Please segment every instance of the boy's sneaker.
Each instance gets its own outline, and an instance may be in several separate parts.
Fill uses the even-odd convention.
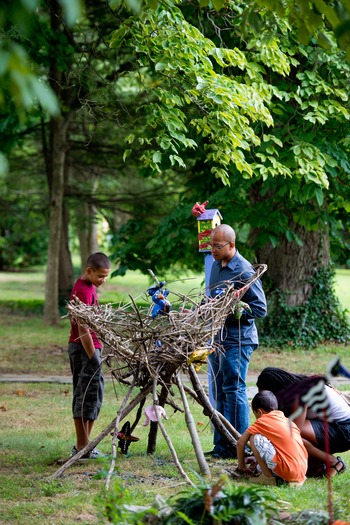
[[[101,458],[106,457],[109,455],[104,453],[103,452],[96,448],[94,448],[89,454],[89,459],[97,459]]]
[[[72,458],[74,456],[78,453],[78,451],[76,447],[77,446],[73,446],[71,451],[70,458]],[[85,460],[89,459],[90,454],[89,453],[84,455],[79,459],[81,460]]]
[[[303,486],[304,482],[305,481],[301,482],[297,482],[293,481],[295,482],[289,482],[288,485],[293,488],[299,488]]]
[[[104,457],[108,456],[107,455],[101,452],[99,449],[95,448],[89,452],[81,457],[80,460],[97,459]],[[78,451],[75,446],[73,446],[70,456],[71,457],[75,456],[78,452]]]

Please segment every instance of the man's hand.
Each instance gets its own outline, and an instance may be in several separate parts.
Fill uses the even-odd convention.
[[[236,305],[235,306],[233,312],[233,314],[236,319],[240,319],[245,310],[246,311],[250,313],[251,313],[251,309],[248,303],[246,303],[242,301],[241,301]]]

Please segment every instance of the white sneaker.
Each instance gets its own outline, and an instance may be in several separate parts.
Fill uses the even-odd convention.
[[[106,457],[109,455],[104,453],[103,452],[96,448],[94,448],[89,454],[89,459],[97,459],[101,458]]]
[[[98,449],[96,448],[95,448],[89,452],[81,457],[80,460],[97,459],[108,456],[105,454]],[[74,446],[73,445],[70,456],[71,457],[75,456],[78,452],[77,448]]]
[[[305,481],[299,482],[294,481],[292,482],[288,482],[288,485],[291,487],[295,488],[299,488],[303,486],[304,482]]]

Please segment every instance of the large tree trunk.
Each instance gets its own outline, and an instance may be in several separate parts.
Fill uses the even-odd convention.
[[[59,320],[59,272],[60,252],[62,232],[62,218],[64,187],[64,174],[67,143],[67,131],[69,123],[69,115],[52,118],[50,125],[50,193],[49,245],[48,250],[48,259],[46,276],[45,295],[44,319],[47,324],[56,325]]]
[[[258,260],[268,265],[267,275],[271,281],[274,290],[279,289],[285,296],[285,300],[288,305],[292,307],[303,305],[306,301],[310,294],[311,290],[310,278],[314,276],[317,268],[328,265],[330,261],[330,249],[328,229],[322,228],[316,231],[309,231],[300,226],[295,225],[294,230],[302,242],[301,246],[293,242],[288,242],[286,238],[283,238],[278,246],[274,247],[270,244],[265,245],[257,251]]]
[[[58,61],[60,57],[58,52],[58,56],[52,54],[49,74],[50,84],[61,104],[62,113],[56,117],[51,118],[49,128],[50,138],[48,147],[44,144],[50,200],[48,261],[47,266],[45,290],[45,296],[44,319],[47,324],[59,324],[59,312],[60,252],[61,244],[66,242],[62,234],[63,202],[65,182],[65,176],[67,145],[67,136],[70,121],[73,115],[73,102],[67,99],[72,95],[66,85],[66,78],[65,73]],[[62,20],[60,5],[57,0],[51,0],[47,3],[50,10],[50,18],[53,46],[58,42],[63,29],[61,24]],[[45,136],[42,137],[45,143]]]
[[[74,271],[69,245],[69,211],[67,205],[63,202],[62,213],[62,225],[59,256],[59,303],[62,304],[69,300],[71,291],[74,284]]]
[[[89,255],[95,252],[99,251],[97,232],[97,223],[96,219],[97,209],[94,204],[83,202],[77,211],[78,234],[81,260],[81,272],[85,272],[86,262]]]

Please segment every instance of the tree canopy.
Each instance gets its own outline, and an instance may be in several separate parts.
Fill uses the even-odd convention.
[[[237,229],[239,241],[252,259],[268,259],[273,288],[289,286],[277,271],[282,265],[281,254],[289,254],[288,277],[302,299],[323,247],[323,265],[329,257],[329,247],[342,264],[349,258],[346,215],[349,205],[349,140],[347,130],[349,115],[348,86],[349,64],[346,58],[346,28],[339,48],[340,32],[331,31],[337,21],[326,6],[318,2],[317,8],[326,10],[322,16],[308,18],[308,6],[302,11],[304,20],[297,22],[298,3],[286,11],[277,2],[264,4],[233,1],[202,2],[161,0],[142,4],[87,0],[84,11],[73,26],[64,15],[65,2],[26,3],[21,7],[17,17],[22,18],[24,8],[31,12],[30,22],[21,28],[12,9],[2,28],[6,38],[0,51],[7,58],[16,56],[11,49],[26,47],[28,70],[44,90],[45,96],[25,82],[16,84],[21,75],[12,74],[9,60],[5,61],[2,100],[9,102],[3,107],[2,152],[10,156],[11,169],[23,170],[20,151],[27,148],[36,159],[32,181],[34,187],[40,172],[46,171],[47,186],[41,205],[50,227],[48,267],[52,274],[47,283],[53,283],[58,271],[58,254],[67,252],[69,225],[79,230],[95,223],[97,211],[108,223],[113,257],[119,274],[131,269],[165,271],[169,266],[201,270],[202,258],[196,255],[196,223],[190,212],[195,201],[210,200],[210,207],[221,207],[224,219]],[[307,254],[311,263],[302,276],[293,275],[295,258],[305,261],[309,244],[316,248]],[[11,173],[2,183],[11,189]],[[46,293],[55,300],[55,289]],[[78,207],[80,215],[71,211]]]

